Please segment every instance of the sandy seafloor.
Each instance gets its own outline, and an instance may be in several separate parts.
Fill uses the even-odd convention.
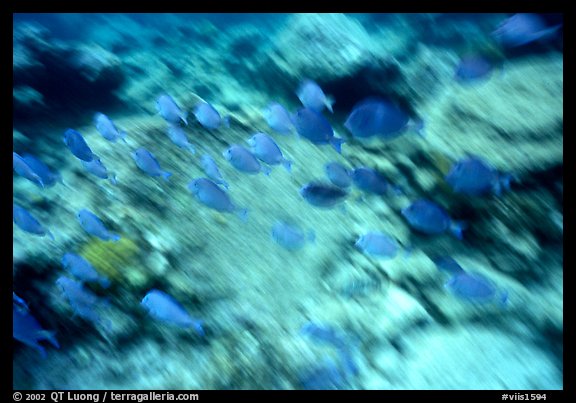
[[[14,19],[14,152],[34,154],[61,174],[63,182],[43,189],[14,173],[14,198],[54,234],[55,240],[27,233],[13,225],[14,289],[45,329],[56,331],[59,350],[43,340],[47,356],[14,340],[13,385],[15,389],[297,389],[313,387],[343,389],[562,389],[563,280],[562,177],[563,155],[563,59],[561,35],[506,50],[490,34],[508,15],[340,15],[336,14],[238,15],[16,15]],[[346,139],[341,155],[328,145],[316,145],[294,134],[280,135],[268,127],[261,111],[269,102],[279,102],[292,112],[301,106],[295,92],[302,78],[311,78],[335,98],[334,113],[323,112],[339,137]],[[425,138],[409,131],[393,140],[355,140],[343,125],[354,104],[369,95],[393,96],[425,124]],[[354,187],[344,203],[330,210],[309,205],[297,191],[307,182],[325,179],[323,165],[334,160],[352,169],[361,166],[377,169],[402,190],[382,196],[363,194]],[[110,327],[77,316],[54,282],[66,273],[59,262],[67,251],[82,255],[111,280],[111,287],[86,286],[108,303],[95,307]],[[467,155],[477,155],[516,179],[508,193],[475,197],[455,194],[443,179],[451,164]],[[231,144],[243,144],[254,132],[270,133],[292,164],[291,173],[276,165],[270,175],[249,175],[235,170],[221,154]],[[509,293],[506,306],[493,302],[479,304],[457,298],[443,287],[448,278],[431,259],[441,255],[451,256],[467,270],[481,273]],[[249,209],[247,221],[200,204],[185,187],[192,179],[204,176],[199,157],[206,151],[216,159],[235,205]],[[411,229],[399,211],[418,198],[428,198],[442,205],[453,218],[468,222],[463,241],[446,234],[426,236]],[[192,317],[203,320],[206,336],[152,318],[139,303],[152,288],[163,290],[177,299]],[[198,152],[194,155],[175,146],[166,135],[167,124],[155,110],[155,99],[168,92],[189,115],[185,131]],[[61,141],[67,127],[79,131],[117,180],[117,184],[89,175]],[[492,75],[473,82],[460,83],[453,75],[461,55],[481,51],[497,60]],[[354,247],[357,237],[369,231],[383,231],[399,241],[402,251],[392,259],[376,259]],[[288,220],[316,237],[297,251],[286,251],[271,239],[271,227],[278,220]],[[97,241],[81,228],[75,216],[82,207],[93,211],[123,240],[117,243]],[[302,334],[300,330],[307,321],[338,330],[356,370],[347,369],[337,346]],[[208,131],[197,122],[192,112],[199,98],[209,101],[224,116],[230,116],[230,126]],[[140,172],[129,154],[140,146],[149,149],[172,176],[168,181]],[[127,135],[127,142],[109,142],[98,133],[91,119],[95,112],[106,113]],[[317,380],[308,376],[316,368]]]

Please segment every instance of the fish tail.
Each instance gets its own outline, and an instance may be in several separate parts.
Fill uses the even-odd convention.
[[[335,150],[340,154],[341,154],[341,147],[345,142],[345,140],[340,138],[333,137],[330,143]]]
[[[450,225],[450,231],[454,236],[460,240],[464,239],[463,238],[463,232],[468,226],[467,222],[461,221],[452,221]]]
[[[120,131],[119,134],[122,141],[127,144],[127,139],[126,141],[127,136],[127,132],[125,131]]]
[[[187,148],[189,152],[193,155],[197,154],[196,153],[196,149],[192,144],[188,144]]]
[[[196,320],[192,325],[193,327],[199,335],[199,336],[204,337],[206,336],[203,326],[203,321],[199,320]]]
[[[229,189],[229,185],[226,181],[222,180],[218,181],[217,183],[221,185],[227,190]]]
[[[47,236],[53,241],[55,241],[55,237],[54,236],[51,232],[52,231],[47,230],[46,233]]]
[[[418,118],[412,122],[411,127],[420,137],[424,138],[426,137],[425,126],[424,120]]]
[[[307,235],[308,241],[312,243],[314,243],[316,239],[316,236],[315,231],[311,230],[310,230]]]
[[[236,215],[244,222],[246,222],[248,220],[248,216],[249,210],[246,208],[241,208],[237,210],[236,211]]]
[[[111,175],[109,179],[110,183],[112,183],[114,185],[118,184],[117,183],[117,178],[115,174],[113,175]]]
[[[172,173],[166,171],[162,173],[163,179],[166,181],[170,180],[169,179],[172,175]]]
[[[228,114],[227,116],[223,118],[223,123],[226,128],[230,128],[230,117]]]
[[[291,172],[292,162],[288,160],[284,159],[282,162],[282,164],[287,171],[290,172]]]
[[[188,113],[187,112],[183,112],[180,117],[185,124],[187,127],[188,125],[187,119],[188,115]]]
[[[263,165],[262,166],[261,170],[264,175],[269,176],[271,172],[272,171],[270,167]]]
[[[117,234],[111,234],[108,238],[114,242],[118,242],[121,238],[121,236]]]

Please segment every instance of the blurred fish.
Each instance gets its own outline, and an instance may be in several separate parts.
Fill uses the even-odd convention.
[[[268,135],[264,133],[257,133],[250,137],[247,141],[251,148],[253,155],[257,157],[260,160],[270,165],[282,164],[287,171],[291,172],[291,162],[284,157],[279,147],[273,139]]]
[[[320,364],[317,363],[311,367],[306,367],[298,377],[299,385],[305,390],[338,390],[344,388],[346,384],[346,380],[341,372],[337,363],[332,357],[325,356]]]
[[[161,291],[153,289],[148,292],[142,300],[141,305],[147,310],[150,315],[159,320],[185,328],[191,327],[195,329],[201,337],[205,335],[202,325],[203,323],[201,320],[193,319],[179,303],[171,296]]]
[[[103,287],[107,288],[110,284],[110,280],[105,276],[99,274],[93,266],[85,259],[81,256],[71,253],[66,253],[62,258],[61,263],[64,268],[71,274],[79,280],[86,282],[98,282]]]
[[[556,33],[561,26],[559,25],[549,27],[543,19],[538,14],[518,13],[503,21],[496,30],[492,32],[492,36],[503,45],[509,47],[516,47],[528,44],[532,42],[547,38]]]
[[[141,147],[136,150],[131,154],[138,167],[144,172],[151,176],[162,176],[164,180],[168,181],[172,173],[162,170],[157,160],[153,154],[145,148]]]
[[[16,173],[21,176],[27,179],[38,186],[44,188],[43,180],[34,170],[20,155],[13,151],[13,168]]]
[[[227,127],[229,127],[229,117],[222,119],[218,112],[213,106],[206,102],[200,102],[194,109],[194,114],[199,123],[204,127],[211,130],[219,128],[222,123]]]
[[[436,265],[438,269],[447,273],[453,275],[464,273],[464,269],[450,256],[440,256],[432,259]]]
[[[127,133],[123,131],[119,131],[111,120],[107,116],[99,112],[94,115],[94,122],[97,129],[100,134],[106,139],[112,142],[114,142],[119,139],[121,139],[126,142]]]
[[[29,312],[29,308],[27,304],[23,299],[13,292],[13,304],[17,306],[16,307],[22,311],[27,312]]]
[[[336,348],[340,357],[341,364],[344,370],[343,375],[347,378],[358,374],[358,368],[352,357],[353,353],[357,348],[356,344],[344,333],[331,326],[325,325],[320,325],[310,321],[301,326],[300,334],[310,337],[316,341],[324,342],[330,344]]]
[[[37,175],[41,178],[44,187],[50,187],[58,182],[62,182],[61,176],[57,172],[53,172],[49,167],[40,160],[31,154],[23,153],[22,157],[26,163],[34,172]]]
[[[216,163],[212,157],[208,154],[204,154],[201,158],[201,165],[204,172],[208,177],[217,184],[223,185],[226,189],[230,188],[228,184],[223,178]]]
[[[492,72],[494,68],[493,64],[488,58],[481,55],[470,55],[461,58],[456,68],[455,75],[457,81],[462,82],[469,82],[488,77]]]
[[[287,135],[292,131],[293,125],[291,120],[290,115],[284,107],[278,103],[270,103],[263,111],[264,118],[271,129],[281,134]]]
[[[270,168],[261,165],[257,158],[247,149],[237,144],[233,144],[222,154],[231,164],[235,168],[240,171],[251,174],[257,174],[262,171],[267,176],[270,172]]]
[[[453,275],[444,286],[454,295],[464,300],[477,303],[483,303],[496,301],[502,305],[506,305],[508,298],[508,292],[505,290],[500,291],[493,282],[482,275],[477,273],[469,273],[464,272]]]
[[[332,114],[333,111],[332,106],[334,103],[334,99],[326,96],[318,84],[312,80],[306,79],[301,82],[296,93],[299,99],[305,108],[311,109],[317,112],[322,112],[325,106]]]
[[[471,156],[464,159],[457,161],[451,168],[445,179],[455,192],[469,195],[478,196],[491,192],[499,196],[503,190],[509,190],[512,176],[507,174],[500,174],[493,168],[480,158]]]
[[[410,127],[412,127],[421,134],[422,123],[411,123],[409,115],[399,106],[395,103],[387,99],[376,97],[371,97],[363,100],[356,104],[344,124],[344,125],[352,134],[355,138],[368,138],[374,136],[378,136],[383,139],[388,140],[392,139],[404,133]]]
[[[54,240],[54,237],[51,232],[47,230],[25,209],[17,204],[13,204],[13,220],[16,225],[21,229],[26,232],[42,236],[48,235],[47,236]]]
[[[101,162],[100,158],[95,155],[94,156],[93,160],[89,162],[81,161],[82,164],[87,171],[92,174],[102,179],[109,179],[112,184],[116,184],[117,182],[115,175],[110,176],[106,168],[102,162]]]
[[[464,222],[453,221],[445,210],[438,205],[428,200],[422,199],[414,202],[409,206],[401,210],[401,214],[405,217],[411,227],[426,234],[438,234],[447,231],[449,231],[460,240],[463,236],[462,233],[466,226]]]
[[[330,124],[323,115],[311,109],[305,108],[300,108],[292,116],[292,121],[299,135],[318,145],[327,144],[332,145],[337,152],[341,154],[341,146],[344,142],[343,139],[334,137],[334,133]]]
[[[80,133],[72,129],[67,129],[64,134],[64,142],[71,152],[75,156],[81,160],[89,162],[94,158],[94,156],[91,150]]]
[[[365,192],[374,194],[381,195],[385,194],[388,188],[388,183],[386,179],[378,172],[371,168],[365,167],[361,167],[353,170],[352,175],[352,179],[355,185],[361,190]]]
[[[178,124],[181,120],[188,126],[187,119],[187,113],[181,110],[174,100],[171,96],[167,94],[162,94],[156,101],[156,108],[164,120],[168,122],[174,124]]]
[[[121,237],[108,231],[101,220],[94,214],[90,211],[86,209],[81,209],[77,215],[78,220],[85,231],[91,235],[95,236],[105,241],[110,240],[117,242]]]
[[[364,253],[376,257],[390,259],[394,258],[397,254],[400,247],[395,239],[385,234],[378,232],[369,232],[360,236],[354,245]]]
[[[324,168],[326,175],[332,184],[339,187],[343,188],[347,188],[351,186],[352,182],[351,171],[346,168],[342,165],[336,162],[332,162],[325,165]]]
[[[218,186],[217,184],[210,180],[205,178],[199,178],[192,181],[188,184],[188,188],[201,203],[211,208],[221,212],[237,213],[241,219],[245,220],[247,218],[248,210],[246,209],[237,207],[231,200],[227,193]]]
[[[335,186],[316,182],[311,182],[302,187],[299,192],[302,197],[309,203],[315,206],[329,208],[343,201],[349,193],[344,190]]]
[[[303,230],[296,226],[283,221],[276,221],[272,227],[272,239],[279,245],[285,249],[292,251],[301,249],[307,242],[313,242],[315,239],[315,235],[313,231],[310,231],[306,234]]]
[[[188,140],[186,134],[182,128],[178,126],[174,125],[170,125],[168,131],[168,135],[171,141],[180,148],[187,149],[193,156],[196,152],[195,148]]]
[[[43,358],[47,357],[44,347],[38,342],[45,340],[49,341],[54,347],[59,348],[59,344],[55,336],[55,332],[44,330],[35,317],[31,315],[24,301],[18,297],[19,300],[23,302],[23,306],[17,299],[13,304],[13,338],[25,344],[38,350]]]
[[[81,282],[69,278],[65,276],[61,276],[56,281],[56,285],[59,287],[63,297],[67,300],[74,312],[74,314],[79,316],[86,320],[91,322],[96,325],[103,325],[106,329],[110,329],[111,322],[108,320],[101,317],[99,310],[106,305],[105,301],[97,296],[89,290],[85,289]]]

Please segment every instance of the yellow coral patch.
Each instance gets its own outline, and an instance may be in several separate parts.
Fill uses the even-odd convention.
[[[104,241],[97,238],[93,238],[81,247],[79,254],[89,261],[99,273],[107,276],[113,281],[122,281],[126,274],[125,267],[132,263],[137,256],[139,249],[137,243],[122,235],[121,239],[116,242]]]

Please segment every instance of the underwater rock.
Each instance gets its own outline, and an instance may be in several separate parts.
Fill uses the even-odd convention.
[[[324,14],[295,14],[287,21],[286,26],[276,37],[276,50],[271,57],[276,66],[290,77],[308,77],[312,79],[320,79],[325,81],[347,76],[364,65],[372,57],[370,47],[372,39],[359,22],[342,14]]]
[[[446,92],[444,97],[439,98],[427,117],[427,139],[433,147],[451,156],[456,160],[471,152],[488,157],[495,168],[518,174],[533,170],[542,170],[563,162],[563,60],[562,55],[519,61],[506,67],[505,73],[473,88],[455,88]]]
[[[407,353],[398,364],[397,371],[402,374],[396,387],[401,389],[407,387],[415,389],[528,389],[532,390],[543,389],[562,389],[562,371],[546,353],[527,341],[477,326],[468,326],[449,329],[435,329],[425,333],[413,333],[404,339]],[[426,354],[422,354],[421,349],[423,345],[427,345]]]

